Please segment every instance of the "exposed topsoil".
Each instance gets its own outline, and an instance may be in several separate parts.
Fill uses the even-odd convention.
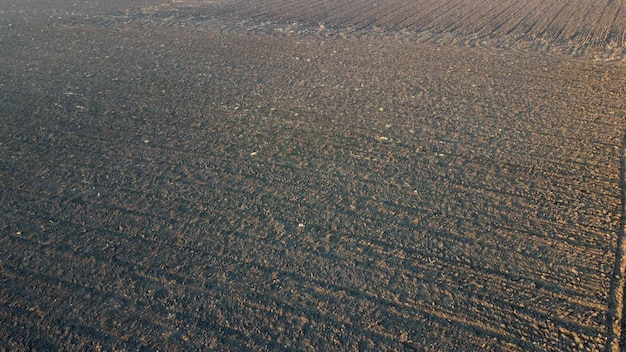
[[[542,51],[439,43],[366,27],[357,31],[317,31],[294,24],[266,23],[227,16],[183,15],[190,9],[175,2],[161,8],[120,2],[55,5],[55,11],[37,2],[3,2],[0,11],[0,349],[15,350],[294,350],[561,351],[618,349],[621,282],[619,270],[622,204],[620,162],[626,105],[626,66],[617,62],[600,62]]]

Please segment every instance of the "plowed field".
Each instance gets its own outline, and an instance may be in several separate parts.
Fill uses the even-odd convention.
[[[445,0],[391,0],[377,1],[355,0],[263,0],[257,1],[235,0],[212,1],[202,0],[180,0],[169,3],[123,11],[114,16],[108,15],[62,18],[61,22],[67,24],[87,23],[114,26],[134,21],[140,22],[145,26],[194,26],[206,21],[220,19],[238,20],[247,30],[269,28],[273,31],[310,32],[327,35],[340,33],[345,34],[370,35],[383,32],[410,39],[439,44],[455,44],[463,46],[483,46],[557,53],[597,60],[623,60],[626,54],[626,11],[623,0],[605,0],[601,1],[583,0],[528,0],[524,1],[508,0]]]
[[[623,143],[626,103],[623,2],[403,1],[189,1],[128,3],[58,4],[11,2],[0,5],[0,329],[0,350],[325,350],[540,351],[618,350],[622,324],[623,258]]]

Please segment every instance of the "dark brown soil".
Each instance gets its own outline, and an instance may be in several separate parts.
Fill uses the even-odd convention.
[[[368,28],[317,32],[313,27],[284,22],[267,23],[204,12],[178,1],[158,8],[149,3],[128,5],[122,0],[106,4],[64,2],[56,6],[10,1],[0,8],[0,350],[313,350],[544,351],[616,350],[620,332],[622,204],[621,158],[626,102],[626,66],[615,61],[601,62],[541,51],[416,40],[414,35]],[[223,2],[214,11],[219,14],[234,5]]]

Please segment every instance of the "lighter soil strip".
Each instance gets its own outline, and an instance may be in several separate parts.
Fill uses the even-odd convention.
[[[607,351],[619,352],[626,344],[621,335],[624,325],[623,319],[624,315],[624,288],[626,273],[626,243],[625,239],[626,227],[626,136],[625,134],[622,146],[622,152],[620,169],[621,183],[622,212],[621,221],[621,228],[619,234],[616,252],[616,258],[614,274],[609,299],[608,329],[609,343],[607,346]]]

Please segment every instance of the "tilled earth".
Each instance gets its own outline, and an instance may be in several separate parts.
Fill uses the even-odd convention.
[[[72,4],[50,19],[49,9],[11,2],[0,6],[0,182],[0,350],[78,350],[408,350],[457,351],[512,350],[604,350],[618,347],[622,283],[619,266],[622,229],[621,155],[626,105],[626,66],[614,62],[604,64],[541,52],[424,43],[384,32],[376,36],[247,29],[223,19],[176,27],[176,18],[163,20],[170,25],[138,25],[127,17],[100,22],[71,20]],[[85,13],[109,13],[116,5],[81,5]]]

